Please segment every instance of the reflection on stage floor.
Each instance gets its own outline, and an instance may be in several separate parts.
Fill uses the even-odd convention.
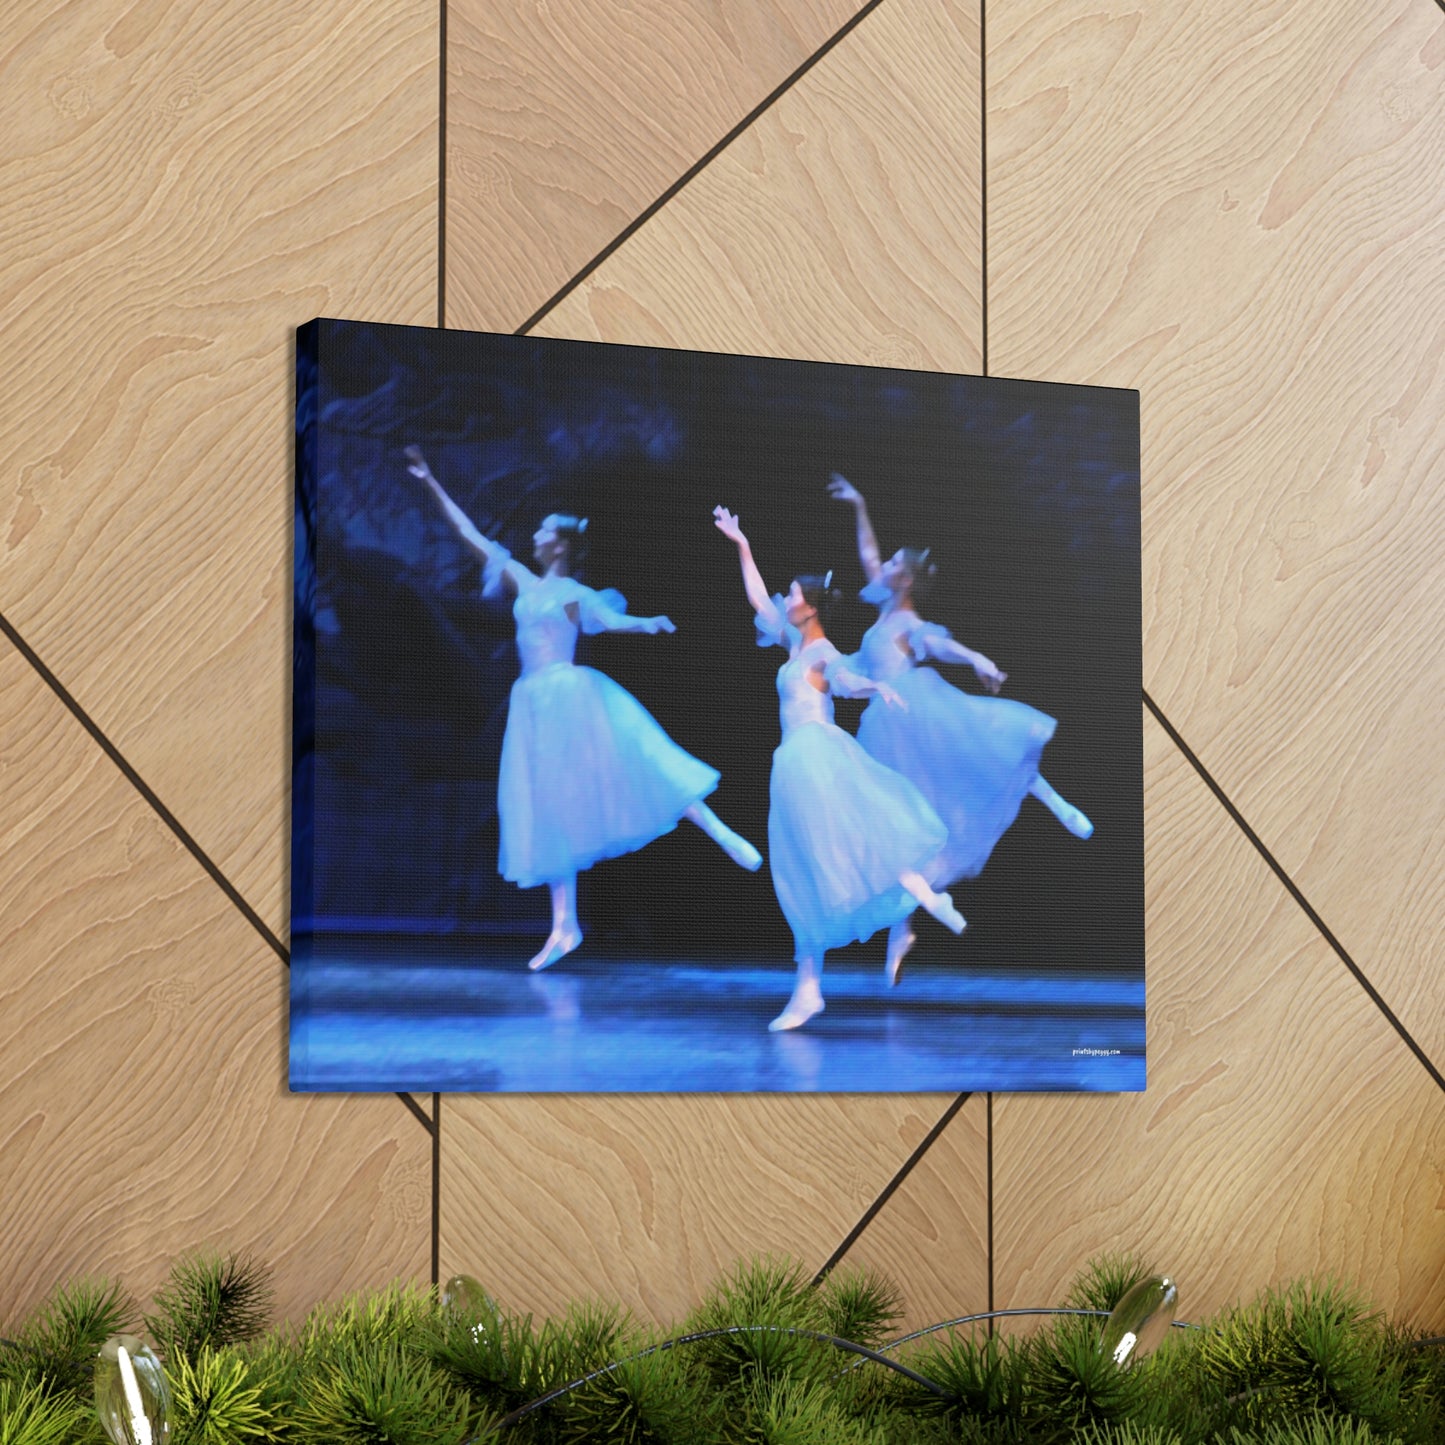
[[[1093,973],[1048,969],[1030,973],[924,962],[905,970],[898,988],[887,988],[879,961],[831,957],[824,978],[827,1011],[792,1033],[770,1034],[766,1027],[790,994],[792,966],[723,959],[679,961],[571,956],[541,974],[527,971],[525,955],[488,940],[467,946],[328,942],[324,958],[308,957],[293,977],[291,1079],[293,1089],[331,1091],[688,1092],[1134,1090],[1144,1087],[1144,983],[1138,973]]]

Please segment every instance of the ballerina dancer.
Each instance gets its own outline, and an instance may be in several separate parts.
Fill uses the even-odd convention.
[[[861,671],[896,688],[908,705],[907,712],[870,703],[860,723],[858,741],[870,755],[911,779],[949,827],[948,843],[926,870],[930,884],[939,888],[980,873],[997,841],[1014,821],[1025,796],[1034,795],[1076,837],[1089,838],[1094,824],[1041,777],[1040,756],[1058,726],[1053,718],[1018,701],[971,695],[950,685],[932,669],[915,665],[930,660],[970,666],[989,693],[996,695],[1007,677],[987,658],[953,640],[946,628],[922,620],[915,608],[915,594],[931,573],[926,553],[903,548],[883,562],[862,493],[839,473],[831,474],[830,495],[855,507],[859,553],[868,581],[860,596],[879,607],[879,618],[865,633],[856,660]],[[897,984],[901,963],[916,939],[906,918],[891,928],[885,969],[889,984]]]
[[[532,540],[540,576],[512,558],[505,546],[483,535],[437,482],[418,448],[406,450],[411,474],[426,482],[457,534],[484,559],[484,595],[512,592],[521,673],[511,690],[499,770],[500,873],[522,888],[548,884],[552,907],[552,932],[528,967],[543,970],[577,948],[583,939],[576,911],[576,875],[600,860],[636,851],[688,818],[745,870],[759,869],[762,855],[702,802],[718,785],[720,774],[679,747],[630,693],[604,674],[572,661],[579,631],[655,633],[675,630],[667,617],[630,617],[620,593],[593,591],[568,575],[573,542],[585,531],[586,520],[552,513],[543,520]]]
[[[872,698],[880,706],[901,702],[894,688],[853,671],[826,636],[820,614],[830,578],[795,578],[786,597],[768,593],[736,516],[720,505],[713,511],[717,528],[738,546],[746,595],[756,614],[760,645],[784,645],[789,654],[778,675],[783,737],[772,761],[768,831],[771,869],[777,897],[795,937],[796,981],[787,1007],[768,1025],[772,1032],[795,1029],[824,1009],[821,979],[825,950],[869,937],[905,918],[920,905],[957,934],[966,925],[947,894],[934,891],[923,873],[946,840],[946,828],[918,790],[904,778],[868,756],[854,738],[834,723],[831,695]]]

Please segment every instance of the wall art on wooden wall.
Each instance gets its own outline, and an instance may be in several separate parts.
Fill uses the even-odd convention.
[[[296,1090],[625,1091],[1135,1090],[1145,1085],[1138,393],[1112,389],[323,320],[298,331],[290,1085]]]

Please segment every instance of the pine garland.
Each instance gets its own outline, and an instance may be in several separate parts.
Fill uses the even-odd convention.
[[[889,1344],[899,1313],[897,1290],[874,1273],[837,1273],[815,1288],[798,1266],[767,1260],[738,1264],[675,1333],[641,1328],[619,1308],[587,1302],[539,1325],[474,1294],[465,1311],[443,1306],[435,1291],[403,1286],[317,1308],[299,1325],[263,1332],[271,1296],[266,1270],[242,1256],[196,1255],[180,1260],[143,1325],[164,1359],[172,1397],[172,1445],[590,1445],[1052,1445],[1438,1445],[1445,1440],[1445,1349],[1384,1320],[1356,1295],[1329,1281],[1298,1283],[1171,1336],[1152,1355],[1123,1369],[1099,1348],[1100,1319],[1057,1316],[1032,1333],[991,1334],[983,1324],[960,1325]],[[138,1312],[118,1285],[86,1281],[64,1287],[0,1344],[0,1445],[104,1445],[91,1387],[95,1354],[107,1336],[131,1327]],[[1149,1271],[1137,1259],[1106,1256],[1089,1263],[1067,1296],[1077,1310],[1108,1310]]]

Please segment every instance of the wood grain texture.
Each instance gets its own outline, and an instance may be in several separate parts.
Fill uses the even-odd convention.
[[[506,331],[519,325],[591,260],[854,15],[864,0],[682,0],[632,0],[624,5],[599,6],[582,0],[454,0],[447,12],[447,324]]]
[[[1056,1304],[1083,1263],[1103,1250],[1135,1250],[1180,1282],[1180,1317],[1196,1318],[1290,1278],[1323,1271],[1363,1287],[1381,1308],[1432,1328],[1439,1325],[1445,1285],[1445,1113],[1438,1090],[1152,718],[1146,720],[1149,957],[1148,1092],[1104,1097],[998,1096],[994,1113],[995,1279],[999,1307]]]
[[[543,322],[545,334],[790,356],[976,369],[981,354],[978,256],[980,171],[976,6],[889,2],[871,14]],[[475,1097],[447,1101],[443,1134],[442,1270],[477,1273],[514,1307],[545,1311],[587,1291],[616,1296],[651,1320],[676,1319],[737,1256],[771,1251],[792,1254],[813,1270],[826,1260],[946,1108],[947,1096],[763,1096],[565,1098]],[[911,1213],[879,1238],[874,1250],[892,1264],[907,1296],[930,1279],[927,1228]],[[951,1194],[962,1210],[983,1170],[980,1136],[955,1119],[948,1148],[969,1159],[966,1181],[944,1180],[927,1198]]]
[[[988,1309],[987,1097],[982,1094],[973,1094],[879,1211],[841,1261],[839,1267],[874,1269],[901,1286],[903,1314],[898,1327],[901,1332]],[[926,1133],[920,1123],[909,1148],[916,1147]]]
[[[1142,389],[1146,686],[1430,1056],[1445,1068],[1445,980],[1438,935],[1445,908],[1445,778],[1436,747],[1445,670],[1439,560],[1445,539],[1445,315],[1445,217],[1439,197],[1445,158],[1445,14],[1420,0],[1374,6],[1204,3],[1101,7],[1083,0],[999,0],[988,8],[990,348],[994,371]]]
[[[536,334],[841,361],[977,372],[981,366],[979,29],[977,4],[894,0],[877,9],[541,323]]]
[[[120,1279],[144,1304],[180,1253],[203,1246],[248,1249],[274,1267],[278,1313],[295,1318],[314,1302],[399,1278],[426,1279],[430,1258],[430,1137],[396,1099],[299,1097],[285,1093],[285,969],[9,643],[0,638],[0,1039],[0,1216],[4,1221],[6,1270],[0,1284],[0,1321],[18,1319],[60,1283],[90,1272]]]
[[[8,138],[0,171],[0,294],[5,342],[0,367],[0,607],[275,930],[284,932],[288,789],[292,479],[291,382],[294,326],[318,313],[428,323],[436,319],[437,7],[426,0],[359,9],[333,0],[300,8],[274,0],[82,2],[62,7],[30,6],[8,21],[0,53],[0,121]]]
[[[741,1257],[767,1254],[792,1258],[812,1271],[822,1265],[950,1102],[948,1096],[804,1095],[605,1095],[593,1097],[459,1096],[444,1104],[440,1272],[475,1274],[508,1308],[546,1312],[589,1294],[620,1301],[644,1318],[661,1323],[680,1319],[719,1276]]]

